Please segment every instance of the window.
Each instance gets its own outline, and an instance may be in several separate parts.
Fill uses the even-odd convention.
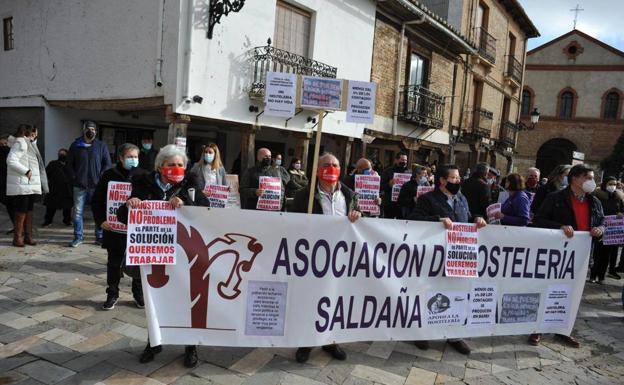
[[[605,99],[604,110],[603,115],[604,119],[618,119],[618,109],[620,102],[620,98],[618,93],[613,91],[608,93]]]
[[[572,118],[573,113],[574,95],[571,91],[566,91],[561,94],[560,98],[559,107],[559,118]]]
[[[311,17],[310,13],[279,0],[277,4],[274,43],[275,47],[293,53],[306,57],[309,55],[309,47],[310,33]]]
[[[530,114],[531,104],[531,95],[530,91],[526,90],[523,90],[522,94],[521,109],[521,115],[523,116],[527,116]]]
[[[410,59],[409,85],[419,85],[425,87],[427,86],[427,71],[428,63],[427,59],[415,53],[412,53]]]
[[[13,17],[3,18],[3,30],[4,46],[4,50],[6,51],[14,49],[14,44],[13,21]]]

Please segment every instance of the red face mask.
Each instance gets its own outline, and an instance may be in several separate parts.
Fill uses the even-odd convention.
[[[161,175],[169,181],[175,184],[180,183],[184,179],[185,171],[185,167],[174,166],[169,167],[161,167]]]
[[[532,178],[531,177],[527,178],[526,183],[527,186],[531,187],[531,188],[536,186],[538,182],[536,178]]]
[[[324,167],[319,168],[319,179],[327,183],[335,183],[339,180],[340,174],[340,167],[328,166]]]

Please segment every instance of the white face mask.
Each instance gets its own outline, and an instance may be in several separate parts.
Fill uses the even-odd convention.
[[[591,180],[587,180],[583,182],[582,188],[585,193],[592,193],[596,188],[596,183],[592,178]]]
[[[612,185],[610,185],[606,187],[606,191],[610,193],[612,193],[616,191],[616,186]]]

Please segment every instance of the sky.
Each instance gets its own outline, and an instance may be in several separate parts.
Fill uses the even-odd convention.
[[[624,52],[624,0],[519,0],[529,17],[540,32],[541,37],[529,39],[527,48],[530,50],[572,30],[575,12],[569,11],[577,6],[585,10],[578,13],[577,29],[586,33]]]

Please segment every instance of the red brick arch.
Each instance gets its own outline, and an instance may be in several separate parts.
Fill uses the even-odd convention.
[[[557,99],[556,118],[561,119],[560,117],[561,99],[562,95],[567,92],[571,92],[573,94],[572,109],[571,117],[568,119],[573,119],[576,117],[576,113],[578,98],[578,94],[574,88],[570,87],[566,87],[561,90],[557,96]]]
[[[621,119],[622,117],[622,112],[624,97],[624,93],[619,88],[614,87],[604,92],[602,96],[601,101],[600,118],[604,118],[605,114],[606,100],[607,95],[614,92],[619,95],[619,101],[617,109],[616,120]]]

